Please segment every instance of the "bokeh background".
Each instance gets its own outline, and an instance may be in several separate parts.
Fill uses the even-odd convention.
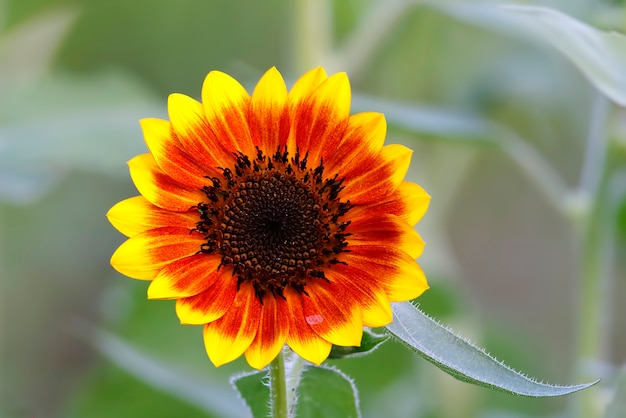
[[[198,98],[204,75],[214,68],[230,73],[250,90],[265,70],[275,65],[290,82],[312,67],[323,64],[329,73],[347,71],[353,87],[353,110],[385,111],[389,124],[388,143],[403,143],[415,150],[409,179],[419,183],[433,196],[428,214],[417,226],[428,244],[421,260],[432,288],[419,301],[423,310],[468,337],[511,366],[543,381],[577,384],[582,376],[605,379],[590,391],[600,405],[612,404],[621,365],[626,362],[625,294],[626,218],[623,194],[601,200],[611,184],[609,173],[623,171],[626,160],[626,112],[603,98],[575,66],[550,46],[524,36],[503,22],[481,2],[443,2],[351,0],[186,0],[3,0],[0,9],[0,417],[219,417],[237,399],[228,382],[231,375],[250,370],[243,359],[216,370],[205,355],[200,327],[179,326],[172,301],[146,301],[146,283],[122,277],[109,266],[109,256],[124,239],[106,221],[105,212],[118,201],[136,194],[124,163],[145,149],[137,120],[146,117],[166,117],[166,95],[177,91]],[[569,417],[576,402],[566,398],[540,399],[518,398],[458,382],[395,343],[388,343],[368,357],[330,362],[352,376],[360,392],[363,417]],[[523,1],[551,6],[594,26],[626,32],[626,3],[622,0]],[[600,346],[591,362],[581,362],[578,349],[588,288],[581,287],[591,269],[604,277],[591,312],[600,311],[596,330]],[[581,179],[591,181],[592,199],[578,192]],[[599,137],[604,145],[588,146],[591,137]],[[223,402],[211,401],[217,393]]]

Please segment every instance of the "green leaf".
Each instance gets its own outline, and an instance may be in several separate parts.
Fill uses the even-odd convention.
[[[357,390],[352,381],[340,371],[334,368],[309,366],[304,371],[298,387],[298,397],[295,405],[296,411],[295,416],[299,418],[356,418],[361,416],[358,406],[358,395]]]
[[[409,302],[393,304],[394,319],[393,323],[387,326],[387,330],[402,343],[447,373],[460,380],[470,383],[503,391],[512,394],[533,397],[546,397],[566,395],[592,386],[598,382],[571,386],[559,386],[538,382],[508,367],[468,341],[454,333],[429,317]]]
[[[533,37],[550,44],[558,50],[583,72],[593,85],[613,101],[622,106],[626,106],[626,36],[615,32],[601,31],[559,11],[545,7],[517,5],[469,4],[452,1],[428,0],[425,4],[458,19],[514,36]]]
[[[552,45],[573,62],[602,93],[621,106],[626,106],[626,36],[615,32],[607,32],[596,29],[565,14],[549,8],[530,6],[507,5],[502,7],[503,11],[518,19],[523,28],[536,35]]]
[[[266,383],[267,375],[267,370],[262,370],[236,376],[231,380],[232,384],[241,395],[250,409],[253,417],[258,418],[265,418],[270,416],[269,398],[270,390]]]
[[[541,38],[552,45],[576,65],[599,90],[616,103],[622,106],[626,106],[626,36],[615,32],[607,32],[599,30],[556,10],[549,9],[544,7],[508,5],[501,7],[503,11],[518,19],[525,29]]]
[[[362,340],[360,346],[339,346],[333,345],[328,359],[336,359],[362,356],[374,350],[388,340],[389,336],[376,334],[364,329]]]

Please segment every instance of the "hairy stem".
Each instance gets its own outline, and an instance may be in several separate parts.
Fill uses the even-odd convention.
[[[277,356],[270,364],[270,370],[269,374],[270,380],[270,403],[271,413],[273,418],[288,418],[289,414],[288,412],[286,383],[285,366],[283,350]]]

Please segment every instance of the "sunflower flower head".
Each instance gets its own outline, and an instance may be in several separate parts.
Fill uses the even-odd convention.
[[[141,195],[117,203],[107,214],[109,221],[128,238],[114,253],[110,262],[116,270],[132,278],[152,281],[147,289],[149,299],[176,299],[176,311],[181,323],[203,325],[205,348],[216,367],[244,355],[251,366],[260,370],[275,358],[285,343],[303,358],[318,365],[328,357],[332,345],[359,346],[364,326],[379,327],[392,322],[390,302],[412,300],[429,287],[416,259],[425,246],[413,227],[425,212],[430,198],[419,185],[404,181],[412,151],[401,145],[383,145],[386,133],[385,117],[377,113],[350,114],[351,93],[347,76],[341,73],[328,77],[321,67],[307,72],[288,90],[279,72],[273,67],[264,74],[251,95],[233,78],[216,70],[208,74],[202,88],[202,103],[181,94],[171,94],[168,101],[169,120],[143,119],[141,125],[149,152],[129,161],[131,178]]]

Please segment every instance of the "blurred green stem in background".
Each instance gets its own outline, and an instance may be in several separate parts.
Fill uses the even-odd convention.
[[[492,128],[493,132],[492,137],[498,139],[497,145],[517,164],[536,185],[550,204],[562,213],[566,208],[564,210],[564,201],[567,196],[567,190],[566,186],[556,171],[527,140],[521,138],[515,133],[504,127],[497,125]]]
[[[609,207],[606,188],[608,139],[605,127],[611,106],[608,100],[598,92],[592,103],[590,127],[584,157],[579,188],[570,199],[566,208],[579,244],[581,267],[581,282],[579,288],[578,319],[579,329],[577,346],[578,370],[578,378],[584,380],[593,376],[597,377],[600,371],[597,366],[608,359],[609,334],[607,320],[612,310],[610,290],[613,277],[610,266],[615,240],[613,236],[617,212]],[[601,415],[602,407],[595,391],[587,391],[573,398],[573,407],[577,417],[582,418]]]
[[[327,0],[299,0],[294,2],[295,18],[293,49],[294,73],[302,73],[320,65],[324,66],[329,72],[344,71],[350,74],[351,79],[357,80],[368,66],[370,60],[387,34],[394,28],[398,21],[415,2],[404,0],[384,0],[374,1],[363,13],[355,27],[351,30],[340,45],[334,45],[332,2]]]
[[[328,0],[298,0],[293,3],[295,10],[293,48],[293,60],[294,64],[293,73],[300,74],[318,66],[325,65],[328,53],[332,47],[332,37],[331,6]]]

